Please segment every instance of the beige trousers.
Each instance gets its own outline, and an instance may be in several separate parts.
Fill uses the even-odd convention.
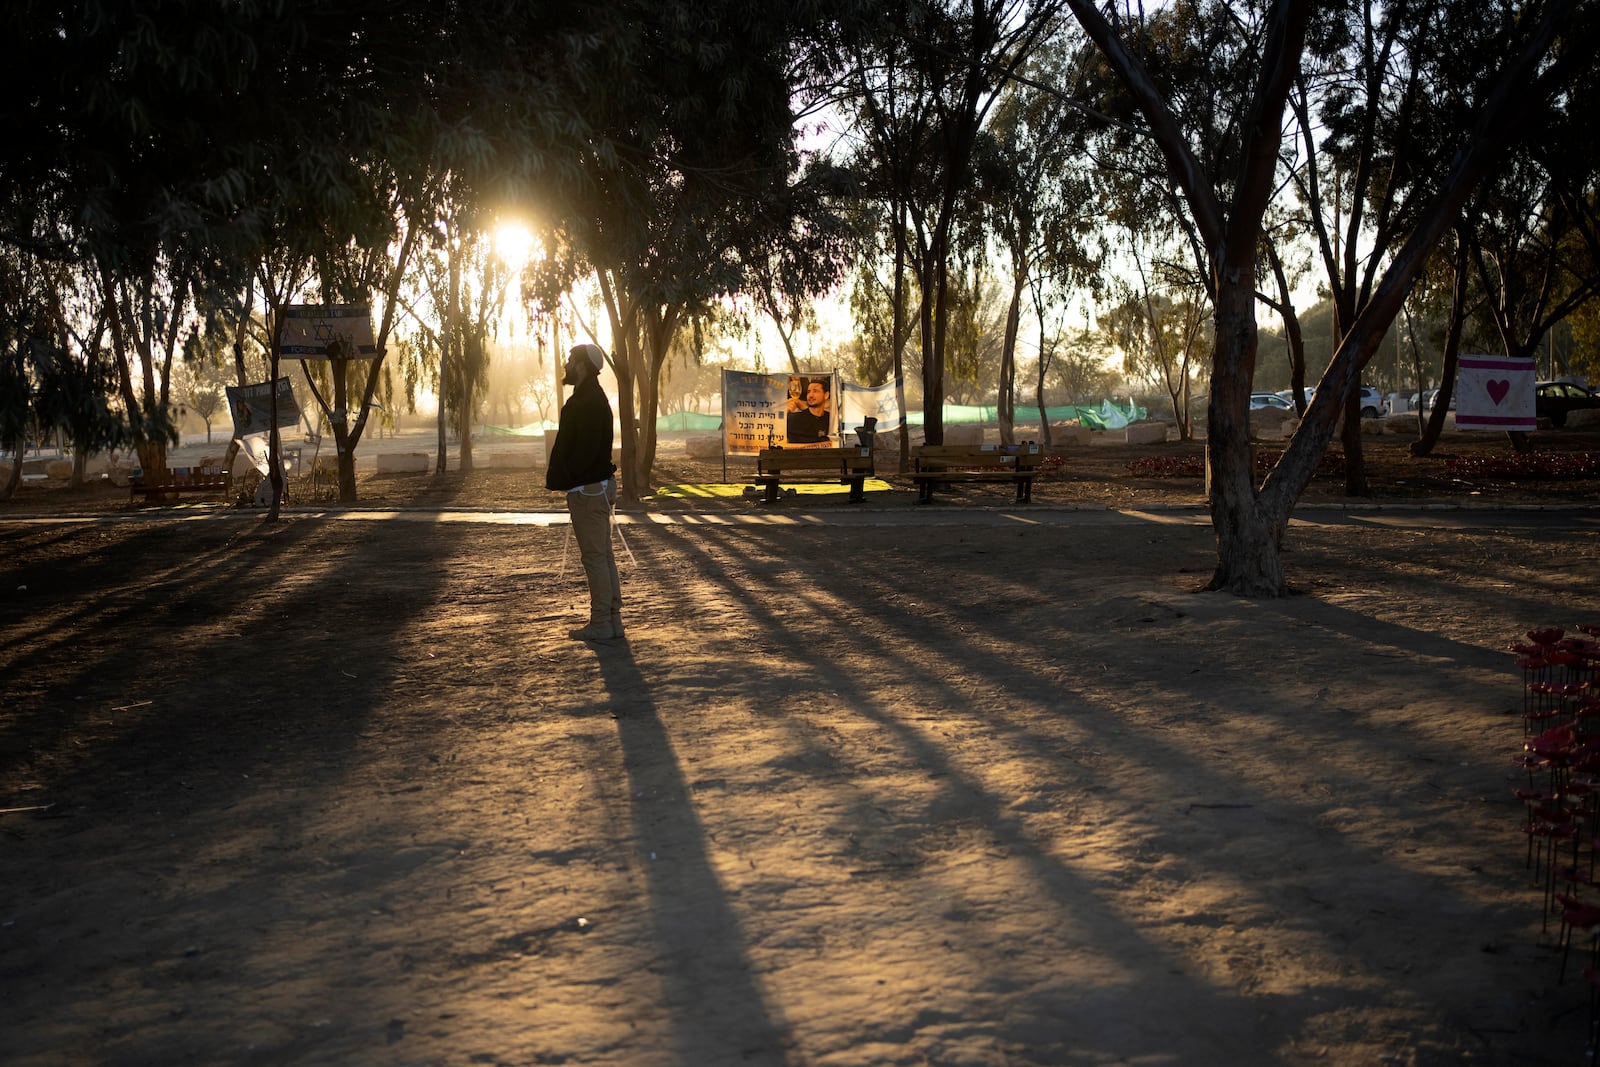
[[[609,623],[620,618],[621,599],[619,574],[613,549],[611,522],[611,510],[616,494],[616,484],[614,478],[590,484],[568,491],[567,502],[573,530],[590,590],[590,623]]]

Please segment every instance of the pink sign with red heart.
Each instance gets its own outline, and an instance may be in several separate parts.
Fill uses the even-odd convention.
[[[1536,428],[1534,396],[1534,365],[1532,360],[1493,355],[1464,355],[1458,360],[1456,427],[1463,430],[1531,431]]]

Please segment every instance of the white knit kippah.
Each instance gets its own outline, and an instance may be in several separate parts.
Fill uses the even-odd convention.
[[[574,354],[580,354],[589,360],[596,372],[603,370],[605,357],[603,351],[596,345],[586,343],[577,345],[570,351]]]

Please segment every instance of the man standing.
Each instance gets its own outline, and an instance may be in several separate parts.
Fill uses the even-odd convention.
[[[617,490],[611,453],[613,437],[611,406],[598,380],[605,358],[600,347],[583,343],[572,348],[565,364],[563,382],[574,390],[561,409],[556,439],[550,455],[546,483],[548,489],[565,492],[573,530],[590,591],[590,617],[586,626],[569,631],[570,638],[588,641],[607,641],[623,637],[619,576],[612,545],[611,519]]]

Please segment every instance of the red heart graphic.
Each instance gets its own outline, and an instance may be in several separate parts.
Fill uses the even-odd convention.
[[[1486,383],[1488,394],[1497,407],[1504,400],[1510,389],[1510,382],[1506,380],[1491,380]]]

